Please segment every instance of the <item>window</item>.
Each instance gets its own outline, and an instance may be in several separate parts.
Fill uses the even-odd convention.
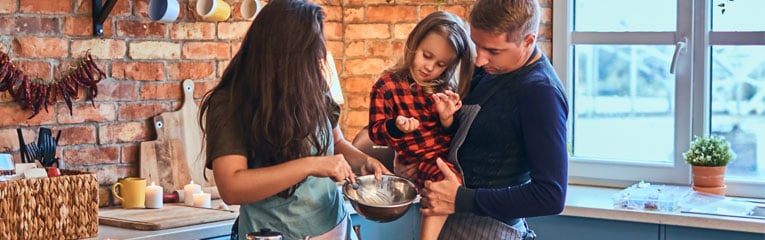
[[[623,186],[642,180],[653,182],[685,185],[690,183],[690,171],[682,156],[694,135],[715,134],[725,136],[738,156],[728,167],[726,178],[729,195],[765,198],[765,123],[765,21],[760,9],[765,9],[765,0],[642,0],[628,1],[576,0],[556,0],[553,5],[553,64],[567,88],[570,103],[569,140],[571,182],[615,186]]]

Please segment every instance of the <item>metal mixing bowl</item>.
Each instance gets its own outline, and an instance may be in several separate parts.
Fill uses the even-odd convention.
[[[357,177],[358,189],[354,189],[350,182],[346,182],[342,188],[343,194],[348,198],[356,212],[366,219],[382,223],[396,220],[405,214],[418,195],[416,187],[411,181],[397,176],[389,175],[382,175],[381,180],[376,180],[373,175]],[[369,194],[371,190],[375,194],[382,194],[388,196],[391,201],[383,204],[364,202],[367,198],[361,194]]]

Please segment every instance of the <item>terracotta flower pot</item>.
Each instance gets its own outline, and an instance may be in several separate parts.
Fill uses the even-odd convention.
[[[705,187],[720,187],[724,186],[724,177],[726,169],[726,166],[711,167],[707,166],[692,166],[693,184],[694,186]]]
[[[726,194],[727,186],[728,185],[724,185],[720,187],[707,187],[693,186],[693,190],[700,192],[711,194],[724,196]]]

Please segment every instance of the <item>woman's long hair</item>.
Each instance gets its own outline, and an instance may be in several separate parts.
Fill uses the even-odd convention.
[[[424,39],[432,32],[445,37],[449,42],[456,54],[455,61],[451,62],[441,75],[436,79],[430,82],[415,82],[427,89],[432,87],[437,93],[446,89],[455,89],[463,99],[467,94],[474,67],[475,55],[475,48],[469,36],[469,31],[464,21],[454,14],[442,11],[437,11],[430,14],[419,22],[411,32],[408,37],[405,47],[403,57],[392,67],[384,71],[402,79],[411,79],[411,74],[410,69],[413,64],[417,48]],[[455,79],[455,71],[459,65],[459,77]]]
[[[248,30],[239,49],[225,70],[218,85],[208,93],[202,101],[199,120],[201,126],[204,121],[207,125],[203,132],[221,131],[224,123],[242,124],[248,151],[248,167],[261,166],[271,166],[302,157],[317,154],[327,154],[331,128],[327,119],[326,103],[329,87],[324,79],[321,67],[321,60],[325,59],[326,51],[323,35],[324,11],[315,4],[301,0],[272,0],[259,13]],[[211,109],[211,99],[215,94],[228,93],[226,104],[217,104]],[[297,185],[280,193],[279,196],[286,197],[293,193]],[[207,157],[208,165],[214,160]]]

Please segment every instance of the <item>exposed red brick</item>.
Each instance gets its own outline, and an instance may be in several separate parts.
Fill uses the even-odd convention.
[[[217,69],[215,78],[218,79],[220,78],[227,67],[229,65],[230,61],[218,61],[217,65]]]
[[[78,148],[66,149],[63,152],[63,156],[60,161],[66,166],[84,166],[101,164],[118,163],[119,149],[117,146],[108,146],[101,145],[97,146],[86,146]]]
[[[95,57],[101,59],[123,59],[127,51],[126,43],[122,40],[108,39],[88,39],[86,40],[73,40],[71,43],[71,52],[73,56],[79,57],[83,54],[88,51]]]
[[[14,16],[2,16],[0,19],[0,35],[9,35],[18,36],[37,35],[35,36],[44,35],[48,36],[51,35],[56,35],[60,33],[60,29],[58,27],[59,23],[58,19],[54,18],[23,17]]]
[[[229,44],[225,42],[187,42],[183,44],[182,51],[182,59],[227,59],[231,58],[231,52]]]
[[[385,61],[381,59],[377,58],[364,58],[362,59],[356,59],[346,60],[345,64],[344,73],[352,75],[379,75],[382,69],[383,69],[387,66]]]
[[[68,107],[64,104],[60,104],[57,106],[58,118],[58,122],[62,124],[80,123],[87,122],[107,122],[116,120],[116,108],[114,103],[96,103],[94,108],[89,101],[87,102],[82,101],[74,104],[72,108],[74,114],[70,116]]]
[[[343,24],[339,22],[328,22],[324,24],[324,33],[325,39],[330,40],[342,40],[343,34]]]
[[[73,11],[71,1],[51,0],[20,0],[20,6],[19,11],[23,13],[42,14],[54,14],[69,13]]]
[[[92,16],[68,16],[64,17],[63,34],[71,36],[93,36]],[[109,17],[103,26],[103,36],[113,36],[114,32],[114,28]]]
[[[68,56],[68,43],[67,39],[55,38],[21,37],[19,37],[12,40],[15,57],[32,58],[62,58]]]
[[[413,30],[416,25],[416,23],[400,23],[393,26],[393,38],[398,39],[402,39],[406,40],[411,31]]]
[[[355,93],[351,94],[347,94],[343,95],[349,100],[346,103],[350,109],[357,109],[361,108],[368,109],[370,105],[370,98],[368,93],[364,94],[358,93]],[[371,84],[369,88],[367,89],[371,89]]]
[[[215,23],[203,22],[178,22],[170,25],[170,39],[213,39],[215,36],[216,26],[215,28]]]
[[[368,94],[371,89],[372,85],[378,80],[378,75],[368,77],[350,77],[346,78],[343,87],[344,92],[349,94],[353,93]]]
[[[388,40],[368,40],[366,44],[366,55],[374,57],[380,57],[397,56],[403,53],[394,53],[391,42]]]
[[[99,93],[98,94],[97,100],[102,101],[130,101],[139,99],[138,88],[138,83],[131,81],[119,81],[111,79],[106,79],[108,80],[101,81],[98,86]]]
[[[326,6],[326,5],[322,7],[325,11],[326,16],[325,21],[335,21],[339,22],[343,21],[343,11],[342,7],[338,6]]]
[[[132,61],[130,62],[113,62],[111,70],[112,77],[116,79],[126,79],[142,81],[156,81],[165,79],[165,71],[164,64],[160,62],[146,62]]]
[[[364,126],[368,125],[368,118],[369,120],[368,112],[365,108],[364,110],[352,110],[348,112],[348,115],[346,123],[349,126]]]
[[[100,185],[104,185],[109,188],[110,193],[112,184],[116,183],[119,178],[126,177],[139,177],[139,171],[137,165],[132,164],[130,165],[107,165],[85,166],[80,166],[79,169],[94,173],[96,174],[97,181]]]
[[[51,68],[50,63],[42,61],[15,61],[13,62],[17,69],[20,69],[30,80],[37,79],[50,80],[52,75],[51,74]]]
[[[0,118],[0,127],[13,126],[32,126],[44,124],[50,124],[54,123],[54,111],[45,112],[45,110],[41,110],[36,116],[30,119],[26,119],[32,114],[30,110],[22,110],[19,104],[13,103],[9,103],[0,105],[0,116],[4,116]]]
[[[124,103],[119,105],[118,118],[120,120],[149,120],[153,117],[163,112],[171,111],[169,105],[165,103],[151,103],[140,102],[136,103]]]
[[[216,80],[217,81],[199,81],[195,82],[195,86],[194,91],[193,98],[197,99],[201,99],[204,95],[215,87],[220,82]]]
[[[219,39],[242,39],[251,25],[251,22],[219,22],[217,31]]]
[[[16,12],[17,8],[17,1],[15,0],[0,0],[0,13],[12,13]]]
[[[209,62],[181,62],[177,63],[172,63],[168,65],[169,79],[177,80],[194,79],[208,79],[212,77],[214,73],[213,68],[213,63]]]
[[[131,42],[129,54],[130,58],[135,59],[177,59],[180,55],[181,48],[179,43],[168,42],[154,41],[144,41],[142,42]]]
[[[116,25],[117,27],[117,36],[122,37],[149,38],[157,38],[165,36],[166,28],[166,24],[160,22],[146,21],[140,21],[125,20],[121,21],[117,21]]]
[[[96,144],[96,130],[95,126],[91,125],[75,125],[77,126],[66,127],[62,127],[57,129],[62,131],[59,142],[58,141],[59,146],[66,146],[86,144]]]
[[[368,22],[392,22],[417,21],[417,6],[404,6],[400,5],[394,6],[384,6],[369,6],[366,11],[367,19]]]
[[[109,124],[99,126],[98,137],[100,144],[123,143],[126,142],[134,142],[146,140],[149,140],[150,136],[149,125],[144,122],[121,122],[123,123]]]
[[[121,163],[134,164],[138,164],[140,161],[140,146],[137,142],[133,144],[125,144],[121,146],[121,154],[120,161]]]
[[[390,38],[390,29],[389,25],[385,24],[347,24],[345,32],[345,40],[372,39],[386,39]]]
[[[182,95],[181,86],[180,82],[176,82],[174,83],[157,83],[145,84],[141,85],[140,92],[142,100],[168,100],[181,99]]]
[[[345,23],[357,23],[361,22],[366,19],[365,14],[365,8],[363,7],[350,7],[346,6],[343,11],[344,19]]]

